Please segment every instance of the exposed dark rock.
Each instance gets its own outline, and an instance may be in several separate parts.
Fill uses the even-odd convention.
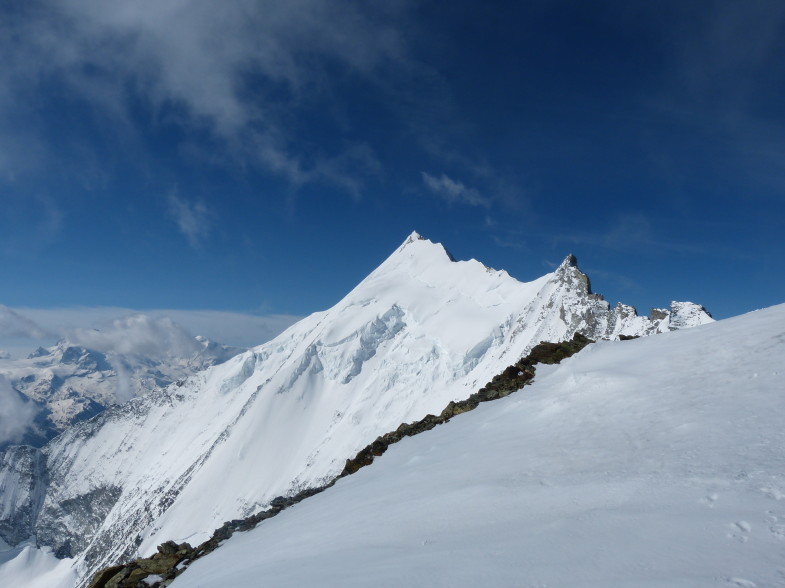
[[[163,555],[172,555],[176,553],[180,547],[175,542],[170,540],[158,546],[158,552]]]
[[[0,485],[15,489],[11,494],[6,494],[4,508],[14,506],[13,515],[0,520],[0,537],[11,545],[16,545],[33,534],[33,524],[40,510],[43,493],[42,488],[46,483],[45,457],[40,450],[27,446],[12,446],[0,453],[0,471],[3,475],[0,479]]]
[[[65,500],[49,510],[43,509],[38,518],[37,529],[37,537],[39,544],[52,546],[57,558],[70,557],[85,550],[90,542],[90,538],[101,525],[121,494],[121,488],[112,485],[97,487],[86,493],[79,495],[72,499]],[[84,534],[69,534],[65,529],[66,522],[75,517],[84,522]]]
[[[394,431],[381,436],[362,450],[353,459],[347,459],[345,466],[338,478],[345,477],[372,463],[375,456],[380,456],[385,452],[388,446],[407,436],[412,436],[433,428],[437,425],[447,422],[454,416],[472,410],[481,403],[506,396],[528,384],[534,377],[536,363],[555,364],[579,351],[593,341],[577,332],[571,341],[559,343],[541,343],[534,347],[527,356],[507,368],[478,391],[465,400],[456,402],[451,401],[439,416],[429,415],[414,423],[401,425]]]
[[[522,362],[526,365],[532,366],[536,363],[551,364],[558,364],[561,360],[571,356],[593,341],[592,341],[580,333],[576,333],[571,341],[558,343],[551,343],[543,342],[533,348],[528,356]]]
[[[141,586],[162,586],[167,584],[179,573],[178,564],[186,560],[192,559],[195,550],[188,543],[176,544],[172,540],[158,546],[158,552],[148,558],[141,558],[127,564],[106,568],[94,575],[87,588],[137,588]],[[149,578],[157,575],[161,580],[150,583]]]
[[[669,311],[665,309],[652,308],[650,314],[650,320],[663,320],[669,315]]]
[[[118,565],[105,568],[96,573],[88,587],[89,588],[96,588],[106,586],[107,582],[127,567],[123,565]]]

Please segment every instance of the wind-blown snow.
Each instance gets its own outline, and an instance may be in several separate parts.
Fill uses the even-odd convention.
[[[648,334],[668,329],[669,311],[656,320],[638,317],[630,306],[622,314],[592,292],[571,256],[554,272],[526,284],[475,261],[455,262],[443,247],[414,234],[336,306],[300,321],[275,339],[185,381],[111,409],[92,420],[69,429],[39,452],[46,464],[41,505],[17,502],[4,520],[26,520],[17,513],[31,511],[31,527],[13,523],[14,535],[35,534],[39,545],[50,545],[59,557],[73,556],[81,579],[96,569],[139,554],[148,555],[164,540],[201,542],[226,520],[243,517],[266,506],[272,498],[326,482],[340,472],[346,460],[379,435],[430,413],[439,413],[450,400],[464,399],[542,340],[560,341],[580,330],[592,338]],[[708,317],[699,305],[685,304],[693,316],[682,327]]]
[[[400,442],[366,468],[246,533],[235,534],[223,547],[195,563],[173,583],[173,588],[267,585],[279,588],[313,586],[504,586],[776,587],[785,583],[785,400],[782,381],[785,370],[785,309],[784,305],[702,327],[628,342],[599,342],[559,366],[538,368],[535,384],[514,395],[481,407],[431,431]]]

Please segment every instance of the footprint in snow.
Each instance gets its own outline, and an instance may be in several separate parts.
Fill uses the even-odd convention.
[[[769,527],[769,531],[776,539],[785,540],[785,518],[777,516],[774,511],[767,511],[767,515],[766,521]]]
[[[729,578],[729,583],[734,586],[741,588],[757,588],[757,585],[752,581],[741,578],[734,578]]]
[[[760,489],[763,494],[769,498],[779,501],[780,500],[785,499],[785,492],[784,492],[777,488],[771,487],[765,487]]]
[[[749,539],[749,534],[751,530],[751,525],[745,521],[739,521],[729,524],[730,530],[727,536],[741,543],[746,543]]]

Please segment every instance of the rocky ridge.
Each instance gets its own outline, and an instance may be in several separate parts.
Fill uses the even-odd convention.
[[[579,270],[576,257],[569,254],[555,272],[555,278],[560,282],[564,295],[558,300],[548,300],[548,308],[558,313],[569,326],[569,330],[582,333],[595,340],[617,340],[622,336],[644,336],[713,322],[711,315],[703,306],[690,302],[672,301],[669,309],[653,308],[648,316],[639,316],[635,307],[619,302],[613,307],[599,294],[592,292],[590,278]]]

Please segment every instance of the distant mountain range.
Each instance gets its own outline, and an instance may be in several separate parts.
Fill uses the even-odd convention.
[[[21,397],[35,406],[35,419],[23,435],[20,443],[39,447],[71,425],[88,419],[103,411],[107,407],[167,386],[203,369],[223,362],[245,350],[213,342],[201,336],[197,337],[161,352],[149,353],[113,350],[97,351],[64,339],[49,348],[39,348],[25,359],[0,359],[0,373]],[[136,317],[137,322],[147,319]]]
[[[127,367],[139,383],[130,401],[109,407],[92,419],[69,427],[41,449],[13,445],[0,454],[0,537],[12,546],[32,537],[59,558],[70,558],[68,582],[83,585],[96,569],[151,551],[165,540],[200,542],[225,521],[245,516],[266,506],[277,495],[290,495],[334,478],[350,457],[381,434],[431,413],[438,414],[448,402],[466,398],[541,341],[564,341],[579,332],[595,340],[642,336],[713,322],[710,316],[699,304],[673,302],[668,309],[655,309],[649,317],[638,316],[633,307],[620,304],[614,307],[593,291],[571,255],[553,272],[531,282],[522,282],[476,261],[457,261],[441,246],[413,233],[395,252],[333,308],[309,316],[269,342],[182,380],[182,375],[203,360],[150,364],[139,358]],[[23,361],[10,377],[21,392],[47,404],[52,425],[65,426],[112,395],[89,397],[75,383],[101,381],[120,360],[63,344],[30,361],[30,374],[23,373]],[[223,350],[204,358],[205,364],[235,352]],[[68,403],[69,386],[84,403]]]

